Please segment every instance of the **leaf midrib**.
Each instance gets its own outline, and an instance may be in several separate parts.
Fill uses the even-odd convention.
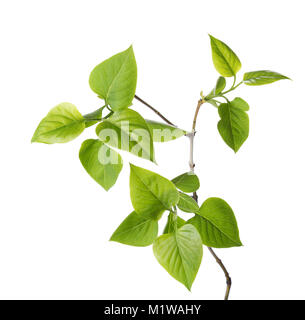
[[[167,207],[154,193],[148,186],[134,170],[135,169],[132,169],[134,174],[138,177],[138,178],[145,186],[150,192],[153,196],[156,199],[160,202],[165,209],[169,210],[170,208]]]
[[[83,123],[85,122],[84,118],[83,120],[72,120],[71,122],[60,127],[58,127],[54,129],[41,133],[39,134],[44,135],[45,135],[56,132],[56,131],[61,130],[74,125]],[[61,121],[49,120],[45,120],[48,122],[59,122]]]
[[[174,233],[175,240],[177,247],[178,253],[180,257],[183,269],[183,270],[185,277],[185,278],[187,281],[188,288],[190,288],[190,285],[189,280],[187,276],[187,274],[185,270],[186,269],[185,266],[184,261],[181,255],[179,246],[177,237],[177,233],[180,231],[178,231]]]
[[[110,92],[113,85],[117,78],[121,72],[123,67],[126,62],[127,58],[128,58],[130,53],[128,52],[121,65],[119,70],[113,79],[113,80],[110,85],[107,91],[106,96],[106,103],[108,103],[109,93]]]
[[[230,65],[227,60],[222,53],[217,44],[214,40],[213,38],[213,42],[216,47],[219,54],[222,58],[232,74],[234,75],[235,73]]]
[[[234,240],[224,232],[216,225],[206,217],[201,215],[202,214],[198,214],[198,216],[199,216],[207,221],[215,227],[219,232],[223,234],[234,243],[237,244],[241,244],[238,242],[235,241],[237,240]]]
[[[181,199],[187,203],[191,208],[192,206],[195,207],[194,202],[193,202],[191,197],[187,196],[189,197],[183,198],[181,195],[181,193],[179,193],[179,200],[180,202],[180,198]],[[199,209],[198,207],[197,212]],[[177,203],[179,204],[179,202]]]

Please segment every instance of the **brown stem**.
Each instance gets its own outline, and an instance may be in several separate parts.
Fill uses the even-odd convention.
[[[173,126],[176,127],[176,125],[175,125],[165,117],[157,110],[149,104],[136,95],[135,94],[135,99],[136,99],[145,105],[153,111],[168,124]]]
[[[196,110],[194,116],[192,128],[192,132],[189,136],[190,140],[190,156],[189,165],[192,172],[194,172],[194,168],[195,166],[193,158],[194,142],[195,133],[196,127],[196,123],[198,115],[200,108],[205,102],[203,98],[198,101]],[[227,285],[224,300],[228,300],[231,287],[232,283],[231,279],[227,270],[222,262],[215,253],[211,247],[207,247],[212,255],[223,271],[225,275],[226,279],[226,283]],[[198,202],[198,196],[196,192],[193,192],[193,197],[196,202]]]
[[[196,127],[196,123],[198,115],[200,108],[202,105],[203,103],[204,105],[205,101],[204,99],[200,99],[197,104],[197,106],[194,116],[192,128],[192,131],[195,132]]]
[[[232,285],[232,281],[227,270],[222,262],[215,253],[211,247],[208,247],[209,250],[211,254],[212,254],[216,261],[219,265],[223,271],[225,275],[226,279],[227,288],[226,289],[225,296],[224,300],[228,300],[231,286]]]

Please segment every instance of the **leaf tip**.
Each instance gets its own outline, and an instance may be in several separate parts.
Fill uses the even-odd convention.
[[[183,281],[184,286],[186,287],[189,292],[191,292],[192,284],[193,283],[190,284],[186,282],[185,284]]]
[[[241,145],[237,146],[234,145],[232,148],[235,154],[238,152],[241,147],[243,143]]]

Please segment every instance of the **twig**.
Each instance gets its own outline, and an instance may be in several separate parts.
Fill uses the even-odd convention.
[[[149,104],[136,95],[135,94],[135,99],[136,99],[142,103],[153,111],[168,124],[173,126],[176,127],[176,125],[175,125],[164,116],[157,110]]]
[[[226,289],[225,296],[224,300],[228,300],[231,286],[232,285],[232,281],[227,270],[220,259],[218,257],[215,253],[211,247],[208,247],[208,248],[210,252],[213,256],[218,264],[219,264],[223,271],[225,275],[226,279],[227,288]]]
[[[193,121],[192,130],[192,131],[188,136],[190,139],[190,154],[189,165],[192,172],[194,172],[194,168],[195,166],[193,158],[194,150],[194,139],[196,131],[195,132],[196,127],[196,123],[198,114],[201,106],[205,101],[202,99],[201,98],[198,102],[194,117]]]
[[[192,128],[192,132],[187,136],[190,138],[190,156],[189,163],[190,169],[193,173],[194,172],[194,168],[195,166],[193,158],[194,148],[194,139],[196,131],[196,123],[198,115],[200,108],[205,102],[203,98],[198,101],[196,110],[194,116]],[[225,275],[226,279],[226,285],[227,283],[226,289],[225,296],[224,300],[228,300],[231,287],[232,283],[232,281],[227,270],[222,262],[215,253],[211,247],[207,247],[212,255],[223,271]],[[198,202],[198,196],[196,192],[193,192],[193,197],[196,202]]]

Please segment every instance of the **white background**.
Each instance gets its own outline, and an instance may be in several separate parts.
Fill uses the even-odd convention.
[[[1,188],[0,215],[0,299],[223,299],[225,287],[224,276],[206,248],[198,275],[191,293],[167,274],[154,258],[151,247],[143,248],[131,247],[108,241],[113,231],[132,210],[128,189],[129,161],[171,178],[188,170],[188,142],[186,138],[156,146],[157,166],[131,156],[125,156],[125,165],[117,183],[108,193],[89,177],[78,160],[78,151],[82,140],[95,135],[93,126],[71,143],[60,145],[30,144],[31,136],[39,122],[53,106],[65,101],[75,104],[82,113],[87,113],[101,106],[101,102],[89,88],[88,79],[91,69],[103,60],[133,44],[138,66],[137,94],[151,103],[182,128],[189,129],[200,91],[209,92],[218,76],[212,64],[208,32],[224,41],[238,54],[243,66],[239,76],[246,71],[269,69],[283,73],[293,79],[259,87],[241,86],[236,93],[250,103],[250,136],[237,154],[226,146],[217,132],[218,113],[216,109],[208,104],[203,106],[199,116],[195,147],[196,171],[201,179],[200,202],[211,196],[223,197],[233,207],[238,221],[243,247],[216,250],[233,277],[231,299],[305,299],[305,282],[304,233],[305,218],[304,201],[304,34],[305,25],[303,1],[207,1],[55,1],[0,1],[1,48],[0,53],[1,156],[0,177]],[[135,101],[134,108],[147,118],[157,119],[152,112]]]

